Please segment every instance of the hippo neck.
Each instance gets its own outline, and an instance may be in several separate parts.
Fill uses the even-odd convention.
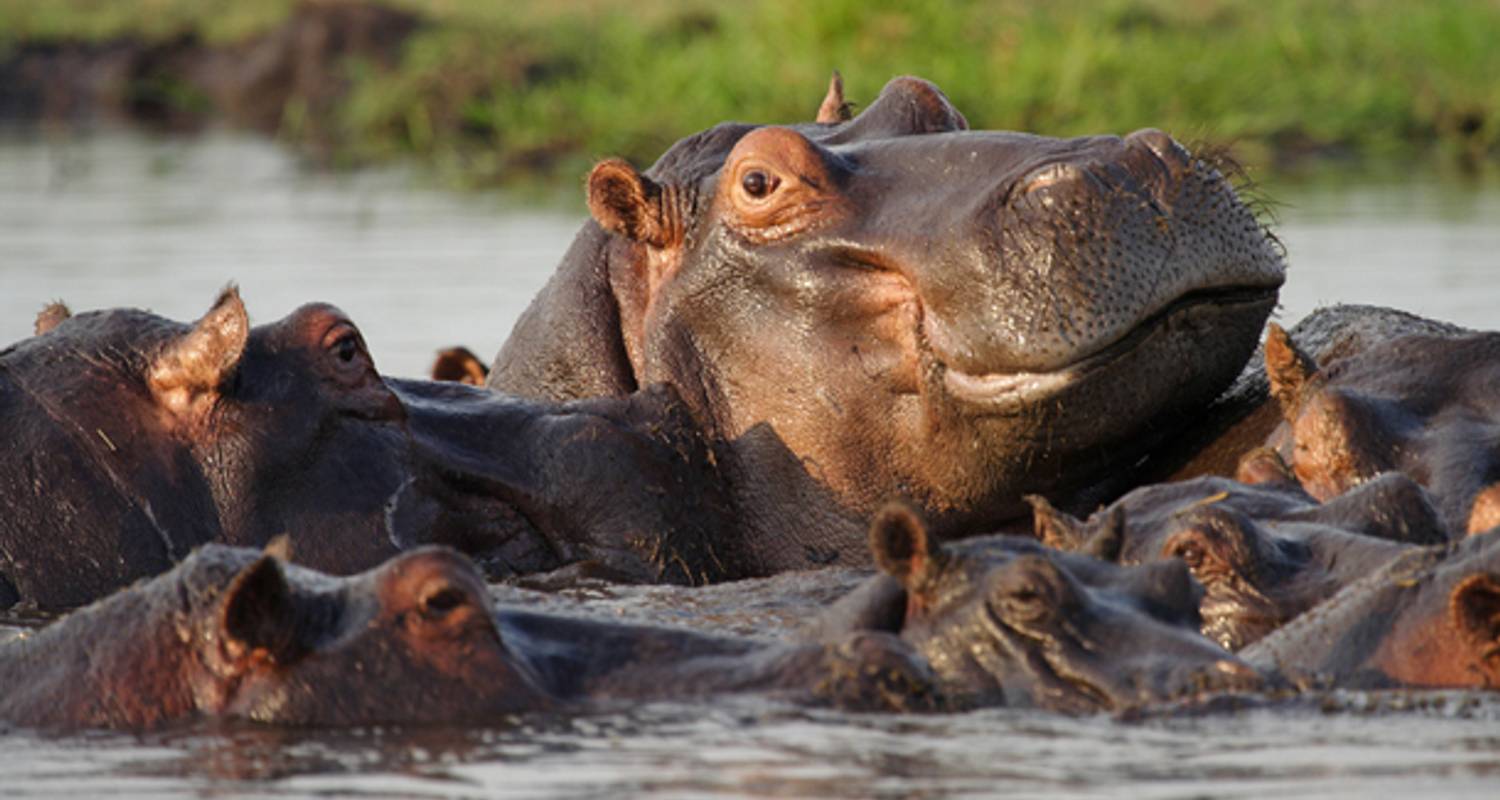
[[[186,611],[164,592],[136,591],[123,593],[80,610],[24,639],[0,647],[0,686],[7,687],[0,699],[0,718],[20,725],[78,725],[145,728],[159,721],[187,716],[198,707],[194,692],[194,650],[179,640],[178,635],[192,635]]]
[[[624,345],[619,305],[610,282],[609,253],[612,236],[591,220],[580,231],[551,278],[518,319],[493,364],[487,385],[501,392],[533,400],[563,401],[593,397],[621,396],[634,391],[637,385]]]

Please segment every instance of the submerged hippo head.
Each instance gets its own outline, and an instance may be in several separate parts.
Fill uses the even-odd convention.
[[[867,516],[891,495],[912,496],[946,521],[1016,516],[1023,491],[1075,488],[1152,443],[1150,422],[1201,405],[1226,385],[1247,359],[1284,275],[1277,246],[1219,172],[1159,131],[1072,139],[968,130],[963,116],[929,82],[900,77],[852,121],[790,126],[722,125],[679,142],[644,174],[615,159],[597,165],[587,184],[594,219],[498,356],[490,385],[522,394],[555,397],[624,392],[655,382],[671,382],[747,458],[767,463],[782,448],[850,509]]]
[[[191,717],[237,717],[266,722],[325,725],[394,722],[490,722],[507,713],[550,707],[551,698],[502,639],[481,577],[468,561],[446,549],[430,548],[405,554],[366,574],[340,579],[282,564],[277,558],[245,549],[207,545],[166,574],[77,612],[23,641],[0,647],[0,673],[8,690],[0,702],[0,718],[25,725],[145,728]]]
[[[1061,553],[1017,537],[996,537],[940,546],[930,538],[921,522],[908,510],[891,507],[874,520],[871,544],[880,567],[903,585],[905,601],[901,635],[928,658],[944,692],[957,701],[1043,707],[1072,712],[1114,711],[1211,692],[1256,687],[1259,677],[1238,660],[1196,632],[1199,590],[1178,562],[1123,568],[1080,555]]]
[[[1415,545],[1446,541],[1443,530],[1420,487],[1401,474],[1390,473],[1322,506],[1294,487],[1253,486],[1213,477],[1149,486],[1132,491],[1084,522],[1076,519],[1033,497],[1036,533],[1043,542],[1065,549],[1086,551],[1126,565],[1179,559],[1206,590],[1199,605],[1203,634],[1234,651],[1278,628],[1347,585],[1407,552]]]
[[[1488,531],[1447,547],[1417,548],[1348,586],[1311,611],[1242,651],[1243,658],[1260,668],[1280,671],[1302,683],[1357,688],[1379,688],[1395,686],[1500,689],[1500,534]]]
[[[1500,524],[1500,409],[1494,388],[1500,379],[1500,334],[1459,331],[1411,334],[1369,344],[1339,343],[1318,362],[1298,348],[1284,331],[1272,326],[1266,341],[1266,370],[1286,421],[1270,440],[1308,494],[1325,501],[1392,469],[1409,475],[1430,492],[1447,528],[1458,533],[1480,533]]]
[[[237,291],[230,288],[196,324],[180,324],[143,311],[116,310],[69,315],[58,306],[43,313],[37,336],[0,351],[0,426],[7,438],[0,468],[0,607],[24,600],[47,608],[79,605],[142,576],[157,574],[204,542],[259,546],[285,532],[295,562],[346,574],[376,565],[401,548],[439,540],[475,549],[506,542],[525,525],[488,483],[478,487],[453,454],[473,434],[432,425],[450,411],[398,395],[375,370],[359,331],[342,312],[324,303],[304,306],[280,321],[252,328]]]

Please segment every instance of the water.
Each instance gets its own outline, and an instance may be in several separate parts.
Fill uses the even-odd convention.
[[[244,726],[192,726],[149,734],[0,732],[0,795],[315,797],[623,796],[938,797],[1037,795],[1068,797],[1323,797],[1500,796],[1500,697],[1490,693],[1339,694],[1269,707],[1132,721],[1062,717],[1001,709],[947,716],[849,715],[744,701],[642,707],[628,713],[505,720],[492,727],[290,731]],[[25,337],[41,304],[61,297],[76,310],[134,304],[184,321],[201,315],[223,283],[237,280],[254,319],[271,321],[310,299],[335,302],[360,324],[383,372],[423,375],[435,349],[463,342],[488,359],[558,260],[583,216],[579,207],[534,211],[501,194],[447,194],[399,170],[336,176],[306,172],[271,143],[221,132],[184,142],[115,133],[55,141],[0,135],[0,344]],[[1393,305],[1463,324],[1491,329],[1500,294],[1500,188],[1412,179],[1383,183],[1272,186],[1292,267],[1280,317],[1293,322],[1320,302],[1345,301]],[[698,607],[714,610],[711,594]]]

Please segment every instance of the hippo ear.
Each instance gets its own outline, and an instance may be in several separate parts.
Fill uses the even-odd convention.
[[[454,382],[476,386],[483,386],[488,376],[488,368],[473,352],[463,347],[454,347],[439,352],[431,370],[431,380]]]
[[[871,523],[870,544],[876,563],[881,570],[896,578],[909,589],[933,573],[941,559],[940,547],[931,538],[925,525],[914,510],[904,503],[890,503],[879,512]]]
[[[187,415],[200,409],[203,400],[216,398],[221,385],[232,373],[243,353],[249,334],[248,317],[236,287],[231,285],[224,290],[208,313],[196,323],[193,329],[169,345],[155,360],[149,371],[148,381],[154,395],[161,404],[176,414]]]
[[[234,578],[226,592],[221,608],[220,623],[222,637],[233,656],[239,658],[260,656],[278,664],[289,664],[304,655],[307,649],[301,645],[293,599],[279,560],[272,555],[263,555]]]
[[[1086,539],[1078,550],[1079,552],[1104,561],[1118,562],[1123,546],[1125,531],[1125,513],[1122,507],[1117,506],[1104,513],[1104,521],[1095,532]]]
[[[815,121],[819,124],[831,125],[846,121],[852,117],[850,104],[845,101],[842,78],[840,72],[836,70],[832,73],[827,93],[820,106]]]
[[[1488,573],[1469,575],[1453,589],[1449,603],[1450,620],[1477,657],[1479,664],[1486,672],[1492,688],[1500,685],[1500,576]]]
[[[1266,372],[1270,382],[1272,395],[1280,406],[1286,419],[1295,420],[1305,388],[1318,370],[1316,362],[1296,346],[1283,328],[1274,322],[1268,325],[1264,348]]]
[[[588,177],[587,200],[592,216],[605,229],[634,241],[662,248],[674,243],[677,237],[669,223],[664,188],[621,159],[608,159],[596,165]]]
[[[1047,546],[1059,550],[1074,551],[1082,547],[1087,538],[1087,529],[1083,522],[1056,508],[1041,495],[1026,495],[1023,499],[1033,508],[1033,525],[1035,537]]]
[[[34,334],[39,336],[49,332],[71,316],[71,311],[63,302],[57,301],[47,305],[37,315],[34,325]]]

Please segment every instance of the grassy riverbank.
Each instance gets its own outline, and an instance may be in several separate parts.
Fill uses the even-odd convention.
[[[869,101],[892,74],[918,74],[938,82],[977,127],[1011,128],[1063,135],[1159,126],[1184,139],[1229,143],[1251,165],[1285,166],[1310,157],[1401,159],[1432,157],[1481,168],[1500,151],[1500,2],[1369,0],[1342,3],[1283,0],[976,2],[922,5],[874,0],[770,0],[733,4],[686,0],[390,0],[429,22],[407,41],[395,69],[347,63],[350,89],[316,126],[291,109],[283,118],[282,135],[294,141],[313,128],[334,141],[333,159],[346,162],[415,156],[460,182],[488,183],[524,174],[577,174],[594,157],[617,153],[647,164],[676,138],[724,119],[791,121],[811,118],[832,68],[842,69],[851,101]],[[132,36],[160,39],[194,31],[207,42],[231,42],[274,28],[292,12],[293,0],[0,0],[0,40],[13,43]]]

